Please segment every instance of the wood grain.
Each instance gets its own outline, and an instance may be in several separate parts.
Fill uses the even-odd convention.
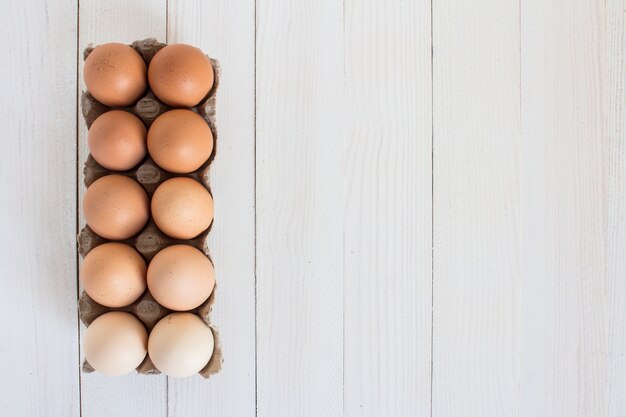
[[[607,97],[608,107],[607,112],[608,162],[607,195],[607,225],[606,229],[607,249],[606,319],[607,357],[605,386],[606,390],[605,403],[605,412],[607,417],[623,417],[626,409],[626,397],[623,390],[626,385],[626,304],[623,299],[626,292],[626,263],[623,258],[626,253],[626,111],[626,5],[623,0],[607,0],[606,6],[607,69],[608,73]]]
[[[432,417],[481,416],[516,416],[518,411],[520,275],[519,160],[520,145],[519,28],[518,1],[492,0],[478,3],[438,0],[433,2],[433,226],[434,230],[433,337],[433,380]]]
[[[2,87],[0,94],[0,196],[0,273],[2,284],[0,295],[2,335],[0,339],[0,414],[8,416],[44,416],[55,415],[73,417],[79,415],[78,328],[76,309],[75,205],[76,59],[76,6],[74,2],[60,1],[53,4],[43,1],[6,3],[0,16],[0,40],[3,46],[3,57],[0,72]]]
[[[523,297],[522,346],[521,415],[539,417],[604,416],[606,411],[604,405],[606,302],[606,268],[604,243],[606,188],[605,178],[606,148],[605,106],[606,79],[605,62],[604,1],[578,1],[566,3],[528,0],[522,4],[522,108],[522,215]]]
[[[215,203],[215,220],[209,239],[210,251],[216,266],[218,289],[212,319],[219,329],[225,355],[225,362],[221,372],[207,381],[199,378],[169,380],[169,417],[215,416],[255,416],[255,229],[254,197],[255,193],[255,130],[254,95],[255,25],[254,2],[242,0],[185,1],[169,0],[168,29],[168,43],[181,42],[196,45],[219,60],[223,71],[217,98],[217,113],[218,135],[216,158],[211,168],[211,186]]]
[[[257,378],[258,417],[306,416],[342,416],[343,324],[343,253],[342,166],[344,133],[343,56],[343,3],[327,0],[312,3],[307,1],[275,1],[259,0],[257,6],[256,99],[257,122],[256,185],[257,243]]]
[[[391,1],[384,5],[374,1],[345,1],[345,75],[349,128],[344,148],[345,184],[344,280],[345,284],[344,386],[345,416],[430,416],[432,256],[431,81],[430,2]]]
[[[250,416],[623,417],[626,406],[626,313],[625,294],[626,208],[626,7],[623,0],[594,0],[366,1],[172,0],[49,2],[7,2],[0,17],[4,56],[0,71],[4,84],[0,94],[0,303],[4,308],[0,346],[0,416]],[[77,71],[82,70],[82,51],[88,43],[127,42],[146,37],[196,44],[221,60],[223,71],[218,99],[218,152],[211,175],[217,215],[210,242],[218,276],[218,300],[212,317],[221,331],[226,361],[222,372],[209,380],[138,376],[115,378],[80,373],[80,336],[76,313],[76,227],[85,223],[76,206],[84,194],[82,165],[87,153],[86,129],[77,109]]]
[[[166,35],[166,0],[129,2],[122,0],[116,0],[103,2],[92,0],[81,0],[79,11],[79,44],[78,51],[80,74],[80,89],[85,89],[82,79],[82,52],[89,43],[98,44],[115,41],[125,43],[130,43],[135,40],[153,37],[164,43]],[[95,372],[91,374],[81,374],[81,391],[82,417],[103,416],[112,416],[155,417],[167,415],[167,382],[165,376],[156,376],[130,375],[112,378]],[[85,190],[83,183],[82,166],[88,154],[87,141],[87,130],[79,113],[79,174],[80,228],[85,224],[82,214],[82,196]],[[86,329],[81,324],[81,330]]]

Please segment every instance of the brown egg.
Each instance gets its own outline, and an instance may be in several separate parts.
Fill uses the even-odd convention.
[[[169,309],[177,311],[185,311],[193,309],[199,306],[210,296],[215,284],[215,276],[212,262],[199,250],[189,245],[174,245],[161,250],[150,262],[147,273],[147,282],[150,292],[158,303]]]
[[[92,249],[85,257],[80,270],[80,279],[87,294],[96,302],[107,307],[121,307],[129,305],[138,299],[146,289],[146,263],[139,253],[132,247],[121,243],[106,243]]]
[[[129,313],[116,311],[103,314],[94,320],[86,330],[84,337],[84,349],[86,360],[96,370],[110,376],[117,376],[130,373],[141,364],[147,354],[148,334],[143,324],[134,316]]]
[[[95,99],[108,106],[115,107],[128,106],[137,101],[147,88],[146,71],[146,64],[142,57],[130,46],[119,43],[108,43],[96,47],[89,55],[85,62],[83,76],[87,89]]]
[[[186,377],[196,374],[204,368],[211,358],[214,348],[214,337],[210,328],[197,316],[191,313],[173,313],[160,320],[151,331],[148,342],[148,348],[149,356],[156,368],[164,374],[171,377]]]
[[[146,129],[142,121],[131,113],[120,110],[112,110],[101,115],[96,119],[89,130],[88,139],[88,145],[91,154],[98,163],[107,169],[119,171],[129,170],[135,166],[145,157],[147,149],[146,144]]]
[[[214,76],[212,65],[208,57],[199,49],[190,45],[182,44],[173,44],[165,47],[156,54],[150,63],[148,74],[150,86],[158,98],[167,104],[176,107],[191,107],[197,105],[209,92],[213,86]]]
[[[213,219],[214,209],[213,200],[209,192],[198,182],[190,178],[182,177],[176,177],[163,182],[156,190],[152,198],[151,207],[152,216],[158,228],[171,237],[178,239],[190,239],[197,236],[209,227]]]
[[[138,233],[147,222],[149,214],[149,199],[143,188],[134,180],[121,175],[107,175],[93,182],[88,188],[83,199],[83,211],[87,223],[94,232],[107,239],[120,240],[128,238]]]
[[[201,116],[189,110],[180,109],[166,112],[157,118],[152,124],[148,133],[147,145],[151,157],[161,168],[174,173],[187,173],[197,170],[203,163],[207,161],[213,149],[213,137],[209,126]]]

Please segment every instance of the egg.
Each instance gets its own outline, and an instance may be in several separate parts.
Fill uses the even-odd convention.
[[[172,44],[163,48],[153,57],[148,69],[148,75],[149,83],[155,95],[165,103],[175,107],[191,107],[197,105],[210,91],[214,82],[214,73],[210,59],[199,49],[190,45],[182,44]]]
[[[121,107],[130,105],[137,101],[147,88],[147,71],[145,62],[141,56],[130,46],[119,43],[108,43],[95,47],[88,56],[85,62],[83,76],[87,89],[95,99],[110,107]]]
[[[138,299],[146,289],[146,263],[139,253],[132,247],[121,243],[106,243],[92,249],[85,257],[81,267],[79,276],[85,290],[90,297],[99,304],[109,307],[121,307],[129,305]]]
[[[191,239],[197,236],[208,228],[212,222],[214,211],[213,199],[207,189],[198,182],[190,178],[182,177],[176,177],[163,182],[154,192],[151,203],[151,210],[154,221],[159,229],[171,237],[178,239]]]
[[[179,109],[169,111],[159,116],[153,123],[148,131],[147,144],[150,156],[161,168],[174,173],[187,173],[197,170],[210,156],[213,149],[213,138],[211,130],[203,118],[190,110]]]
[[[156,368],[167,376],[176,377],[186,377],[197,373],[204,368],[212,356],[214,348],[214,337],[210,328],[197,316],[191,313],[173,313],[161,319],[151,331],[148,342],[148,350],[149,356]]]
[[[142,323],[132,314],[124,312],[110,312],[97,317],[87,329],[84,336],[84,352],[88,363],[96,370],[110,376],[116,376],[130,373],[141,364],[147,354],[148,334]]]
[[[114,110],[104,113],[97,118],[89,129],[88,138],[88,144],[91,155],[99,164],[108,169],[119,171],[129,170],[138,164],[145,157],[147,150],[146,140],[147,132],[143,122],[133,114],[120,110]]]
[[[147,273],[147,284],[151,294],[158,303],[171,310],[180,311],[190,310],[199,306],[210,296],[215,284],[215,275],[212,263],[200,250],[188,245],[173,245],[158,252],[150,262]]]
[[[149,199],[143,188],[133,179],[120,175],[108,175],[98,179],[89,186],[83,198],[83,212],[88,226],[97,234],[107,239],[118,240],[129,238],[138,233],[147,222],[149,214]]]

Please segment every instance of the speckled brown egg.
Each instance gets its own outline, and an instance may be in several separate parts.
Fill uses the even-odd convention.
[[[137,101],[147,88],[146,65],[142,57],[130,46],[119,43],[108,43],[98,46],[92,50],[85,62],[83,76],[87,89],[95,99],[110,107],[121,107],[130,105]]]
[[[83,211],[88,226],[97,234],[107,239],[114,240],[120,240],[128,238],[138,233],[147,222],[149,214],[149,199],[143,188],[133,179],[120,175],[107,175],[93,182],[88,188],[83,199]]]
[[[127,374],[135,370],[142,362],[147,354],[148,334],[143,324],[133,314],[117,311],[102,314],[90,324],[85,332],[83,345],[86,360],[96,370],[110,376],[117,376]]]
[[[209,227],[213,219],[214,209],[213,200],[209,192],[198,182],[190,178],[182,177],[176,177],[163,182],[154,192],[151,203],[151,211],[155,222],[158,228],[171,237],[179,239],[190,239],[197,236]]]
[[[126,244],[110,242],[97,246],[87,254],[80,269],[80,279],[87,294],[96,302],[107,307],[121,307],[129,305],[138,299],[146,289],[146,263],[139,253],[132,247]]]
[[[151,157],[161,168],[174,173],[187,173],[197,170],[210,156],[213,149],[213,137],[209,126],[203,118],[190,110],[179,109],[169,111],[158,117],[151,126],[148,132],[147,146]]]
[[[91,154],[100,165],[111,170],[120,171],[128,170],[134,167],[145,157],[147,150],[146,140],[147,132],[145,126],[141,120],[131,113],[120,110],[112,110],[99,116],[90,127],[88,135],[88,145]]]
[[[151,294],[158,303],[169,309],[177,311],[186,311],[196,308],[209,298],[215,284],[215,275],[213,266],[210,260],[199,249],[186,245],[174,245],[159,251],[150,262],[147,273],[147,284]]]
[[[148,74],[150,86],[158,98],[167,104],[176,107],[191,107],[197,105],[210,91],[214,82],[214,74],[210,59],[199,49],[190,45],[182,44],[173,44],[165,47],[156,54],[150,63]]]
[[[148,353],[155,367],[164,374],[171,377],[186,377],[194,375],[203,369],[210,360],[214,350],[214,335],[210,328],[197,316],[191,313],[172,313],[159,321],[151,331],[148,342]]]

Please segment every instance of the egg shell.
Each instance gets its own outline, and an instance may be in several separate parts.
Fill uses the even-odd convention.
[[[147,71],[145,62],[139,54],[130,46],[119,43],[106,43],[98,46],[91,51],[84,64],[83,78],[88,91],[99,101],[110,107],[121,107],[129,105],[137,101],[147,88]]]
[[[131,169],[143,160],[147,152],[147,146],[146,142],[147,132],[146,128],[142,121],[131,113],[120,110],[112,110],[100,115],[91,126],[88,133],[88,146],[91,154],[97,162],[105,168],[117,171],[125,171]]]
[[[186,377],[198,373],[209,363],[214,349],[214,337],[210,328],[197,316],[191,313],[174,313],[162,318],[151,331],[148,342],[148,351],[151,360],[158,370],[170,377]]]
[[[207,229],[212,223],[214,212],[213,200],[209,192],[198,182],[190,178],[182,177],[175,177],[164,182],[157,188],[152,197],[151,206],[151,212],[157,227],[169,236],[178,239],[190,239],[194,238]]]
[[[129,305],[138,299],[146,289],[146,277],[147,269],[145,261],[133,247],[120,243],[109,242],[94,248],[85,258],[80,269],[80,278],[84,288],[91,298],[100,304],[109,307],[121,307]]]
[[[210,296],[215,284],[215,276],[213,264],[202,252],[192,246],[184,245],[174,245],[159,251],[149,264],[147,275],[147,283],[152,295],[160,304],[169,309],[177,311],[185,311],[193,309],[199,306]]]
[[[112,240],[120,240],[128,238],[138,233],[145,225],[149,216],[149,201],[145,190],[133,179],[120,175],[107,175],[95,181],[88,187],[83,200],[83,211],[87,224],[99,235]]]
[[[214,82],[214,74],[210,59],[198,48],[185,44],[172,44],[166,46],[155,55],[150,63],[148,70],[148,77],[150,86],[157,97],[165,103],[175,107],[191,107],[196,105],[210,92]]]
[[[86,359],[95,370],[110,376],[115,376],[127,374],[135,370],[143,361],[147,352],[148,334],[142,323],[134,315],[124,312],[110,312],[102,315],[92,322],[85,332],[83,346]]]
[[[188,173],[199,169],[209,158],[213,150],[213,136],[210,128],[203,118],[196,113],[186,109],[178,109],[166,112],[157,118],[151,125],[147,138],[147,144],[150,156],[161,168],[174,173]]]

